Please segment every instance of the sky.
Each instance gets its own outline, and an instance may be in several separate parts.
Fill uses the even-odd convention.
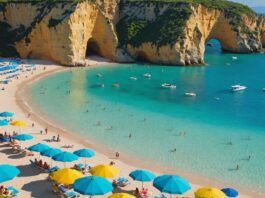
[[[265,0],[229,0],[232,1],[241,3],[246,4],[251,7],[260,6],[265,6]]]

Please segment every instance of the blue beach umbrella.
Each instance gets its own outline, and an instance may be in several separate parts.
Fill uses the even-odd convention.
[[[0,112],[0,117],[12,117],[14,114],[11,112],[2,112],[1,114]]]
[[[50,149],[50,146],[49,146],[45,144],[40,143],[33,145],[28,148],[28,150],[41,153],[43,151]]]
[[[170,196],[173,194],[182,194],[186,192],[191,189],[191,187],[189,183],[184,179],[178,176],[174,175],[163,175],[154,179],[153,186],[159,190],[159,191],[170,194]]]
[[[235,189],[231,188],[225,188],[221,190],[224,194],[225,193],[226,196],[230,198],[234,198],[238,197],[238,193]]]
[[[74,152],[74,154],[80,157],[85,158],[90,158],[94,156],[95,156],[95,152],[94,151],[90,149],[84,148],[85,149],[81,149]],[[85,159],[85,163],[86,165],[86,161]]]
[[[13,166],[5,164],[1,165],[0,166],[0,183],[5,182],[11,180],[17,176],[19,174],[20,174],[19,168],[18,170],[15,166]]]
[[[21,134],[13,136],[14,139],[17,140],[21,141],[25,141],[33,139],[33,136],[29,134]]]
[[[113,190],[113,186],[112,185],[109,181],[104,178],[96,176],[87,176],[89,177],[84,177],[76,180],[73,185],[74,190],[79,193],[83,195],[95,196],[100,195],[104,195],[112,191]]]
[[[9,124],[8,120],[4,119],[6,120],[0,120],[0,126],[7,126]]]
[[[95,156],[95,152],[93,150],[89,149],[84,148],[86,149],[81,149],[74,152],[74,154],[80,157],[86,158],[90,158],[94,156]]]
[[[140,181],[142,182],[142,186],[143,186],[143,182],[147,182],[153,181],[156,176],[152,173],[146,170],[136,170],[132,172],[129,175],[133,180]]]
[[[61,153],[63,152],[59,149],[55,148],[50,148],[48,149],[43,151],[42,150],[40,154],[43,156],[50,157],[52,158],[54,156],[60,153]]]
[[[63,153],[62,152],[60,149],[54,148],[50,148],[46,150],[45,150],[40,153],[42,156],[49,157],[51,158],[51,167],[52,165],[52,157],[59,154],[59,153]]]
[[[61,162],[64,162],[64,167],[65,165],[65,163],[68,162],[72,162],[78,160],[78,156],[70,152],[62,152],[52,157],[53,160]]]

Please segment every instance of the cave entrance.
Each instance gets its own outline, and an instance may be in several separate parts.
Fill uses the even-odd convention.
[[[220,41],[217,39],[211,39],[207,41],[205,45],[206,45],[205,48],[205,54],[210,54],[214,55],[217,54],[215,55],[221,54],[223,50],[222,51],[222,46]]]
[[[91,38],[91,39],[88,40],[87,44],[86,53],[86,57],[96,55],[100,55],[100,49],[98,44],[95,40]]]
[[[141,51],[138,53],[136,60],[137,58],[137,61],[142,62],[148,62],[149,61],[147,56],[145,52]]]

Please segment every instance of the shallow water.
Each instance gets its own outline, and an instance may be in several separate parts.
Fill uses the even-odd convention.
[[[265,192],[265,92],[261,92],[265,84],[265,55],[260,54],[246,55],[220,54],[218,50],[209,48],[206,58],[207,67],[176,67],[152,66],[145,64],[132,64],[101,67],[90,69],[76,69],[51,76],[38,82],[31,87],[31,95],[35,104],[39,106],[43,113],[67,128],[108,147],[145,160],[153,161],[161,165],[176,167],[191,173],[198,173],[203,176]],[[247,86],[247,90],[241,93],[233,93],[229,90],[230,86],[238,83]],[[174,84],[178,87],[174,90],[160,88],[161,84],[165,82]],[[197,97],[185,97],[184,92],[195,92]],[[151,80],[143,77],[144,72],[152,75]],[[105,84],[104,88],[96,87],[98,83]],[[136,81],[128,79],[133,76],[138,77]],[[120,87],[113,87],[113,83],[119,83]],[[237,163],[240,167],[240,171],[235,170]],[[232,60],[232,56],[237,56],[239,60]],[[98,73],[102,74],[102,78],[97,77]],[[177,152],[169,152],[175,148]]]

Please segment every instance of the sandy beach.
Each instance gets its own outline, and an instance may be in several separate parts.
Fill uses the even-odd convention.
[[[115,152],[101,148],[100,146],[88,141],[83,140],[57,125],[40,114],[36,107],[32,107],[29,102],[29,97],[26,88],[40,79],[52,74],[71,69],[65,67],[59,66],[47,61],[33,61],[36,65],[36,71],[24,73],[21,73],[18,80],[15,80],[7,85],[4,85],[5,90],[0,92],[1,99],[0,108],[1,111],[10,111],[15,113],[14,120],[22,120],[28,123],[28,126],[22,129],[22,132],[26,132],[33,135],[35,139],[21,143],[24,148],[40,142],[46,143],[53,147],[61,148],[63,150],[72,151],[86,147],[90,147],[96,151],[96,156],[88,160],[89,164],[92,166],[100,164],[108,164],[112,161],[114,161],[116,165],[121,171],[119,176],[127,178],[130,180],[130,185],[122,189],[122,191],[131,192],[137,187],[141,186],[140,182],[135,182],[128,177],[129,173],[133,170],[140,168],[148,168],[148,164],[144,165],[144,163],[137,165],[137,161],[131,160],[132,158],[121,156],[121,159],[114,159]],[[23,157],[19,154],[14,154],[11,147],[7,146],[7,144],[0,144],[0,157],[1,163],[5,163],[15,165],[20,169],[21,173],[18,177],[11,181],[3,184],[6,186],[12,185],[20,191],[20,197],[56,197],[56,194],[53,193],[51,189],[51,182],[47,180],[48,174],[43,172],[37,168],[31,166],[29,160],[39,156],[36,152],[34,157]],[[200,182],[195,176],[192,180],[192,189],[182,197],[194,197],[194,192],[200,187],[206,185],[215,184],[217,188],[225,186],[219,186],[215,182],[207,181]],[[263,195],[255,194],[244,189],[240,189],[240,198],[257,197],[255,198],[263,197]],[[58,143],[48,143],[44,141],[58,135],[60,134],[62,141]],[[160,192],[153,187],[151,183],[146,183],[145,186],[151,191],[153,196],[161,194]],[[87,62],[94,67],[101,64],[109,64],[100,59],[99,63],[97,60]],[[9,131],[11,132],[18,129],[7,125],[1,131]],[[62,148],[63,145],[74,145],[74,148],[68,149]],[[41,134],[40,131],[48,127],[48,134]],[[63,163],[53,162],[53,165],[57,165],[63,168]],[[50,162],[50,158],[43,158],[45,161]],[[153,165],[152,172],[154,169],[158,170],[160,169]],[[75,163],[68,163],[67,166],[70,167]],[[161,172],[155,170],[155,174],[159,175]],[[77,162],[84,162],[82,158]],[[191,175],[186,178],[190,181]],[[186,177],[186,175],[179,175],[181,176]],[[34,127],[32,127],[32,123],[34,123]]]

